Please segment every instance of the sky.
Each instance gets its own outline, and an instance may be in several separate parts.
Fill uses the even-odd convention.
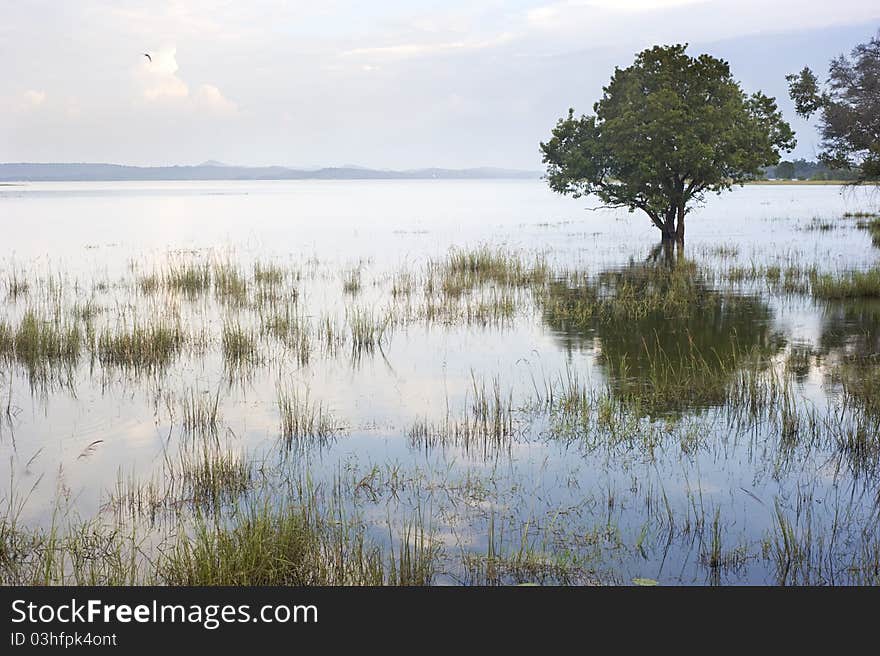
[[[813,125],[794,116],[784,77],[808,64],[824,77],[829,59],[872,37],[880,27],[880,4],[875,0],[773,0],[510,0],[249,1],[243,2],[79,0],[75,2],[0,0],[0,62],[0,162],[109,162],[141,165],[194,164],[211,159],[233,164],[305,167],[356,165],[383,168],[496,166],[540,170],[539,144],[569,107],[588,114],[616,66],[627,67],[637,52],[654,44],[688,43],[691,54],[704,52],[725,58],[746,91],[761,90],[775,97],[798,134],[799,146],[789,157],[815,158],[818,140]]]

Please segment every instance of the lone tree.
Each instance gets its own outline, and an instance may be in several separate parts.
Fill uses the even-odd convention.
[[[600,100],[594,106],[595,115],[575,117],[573,108],[553,129],[551,140],[540,145],[551,189],[575,197],[594,193],[608,206],[643,210],[662,233],[663,240],[684,241],[686,214],[709,192],[721,192],[760,174],[763,167],[777,164],[781,150],[791,150],[795,144],[794,133],[777,108],[775,100],[759,92],[748,97],[732,77],[727,62],[704,54],[695,58],[685,54],[687,44],[651,48],[638,54],[632,67],[616,69]]]
[[[880,180],[880,32],[867,43],[856,45],[849,58],[843,55],[831,61],[826,85],[821,89],[816,75],[807,66],[798,74],[787,76],[790,94],[800,115],[807,118],[820,111],[819,127],[822,138],[820,160],[832,169],[858,169],[857,182]]]

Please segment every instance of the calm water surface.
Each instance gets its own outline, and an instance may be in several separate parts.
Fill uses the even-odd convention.
[[[485,554],[490,540],[514,551],[525,541],[548,554],[574,553],[607,581],[653,578],[663,583],[774,583],[779,575],[765,555],[780,511],[820,533],[846,514],[865,531],[876,531],[877,472],[856,470],[828,443],[785,448],[777,426],[760,422],[740,431],[712,401],[652,408],[646,421],[679,423],[670,442],[648,452],[633,445],[610,447],[554,436],[552,417],[534,409],[547,385],[573,376],[596,389],[622,389],[650,375],[642,359],[645,335],[656,335],[665,353],[675,353],[685,334],[703,352],[722,353],[735,333],[744,348],[759,348],[782,368],[793,354],[806,353],[793,381],[800,403],[818,413],[832,412],[841,399],[827,370],[835,355],[853,348],[876,349],[877,314],[871,306],[819,303],[802,294],[774,294],[762,284],[732,283],[744,302],[670,326],[651,322],[623,322],[594,330],[572,329],[526,302],[507,321],[484,324],[414,321],[390,329],[381,349],[362,357],[316,352],[306,365],[273,344],[261,342],[261,363],[232,377],[219,352],[219,333],[230,311],[203,299],[168,299],[185,324],[205,336],[201,352],[188,352],[159,374],[137,378],[83,358],[65,380],[39,384],[21,365],[3,362],[0,397],[14,411],[0,433],[0,476],[17,494],[30,494],[21,520],[33,524],[47,524],[60,497],[85,518],[104,512],[119,481],[161,476],[164,459],[180,440],[179,395],[219,395],[224,445],[248,457],[271,458],[279,449],[278,385],[293,385],[333,416],[337,435],[300,451],[287,465],[320,481],[364,482],[349,499],[380,542],[416,514],[429,515],[433,538],[450,550]],[[1,319],[15,324],[58,280],[58,305],[89,297],[99,309],[95,326],[117,327],[120,315],[149,318],[155,310],[130,281],[173,262],[227,258],[249,272],[254,262],[271,262],[297,273],[298,305],[308,317],[344,317],[355,308],[379,312],[392,305],[391,287],[400,271],[423,272],[428,260],[442,261],[452,249],[497,248],[544,259],[553,268],[598,276],[641,265],[657,244],[657,231],[645,217],[553,195],[540,181],[61,183],[0,187],[0,216],[5,234],[0,277],[31,280],[31,292],[15,298],[6,293]],[[877,209],[876,197],[831,186],[751,186],[710,200],[688,218],[686,255],[720,280],[730,268],[793,264],[831,273],[874,266],[880,252],[844,213]],[[409,433],[418,422],[438,424],[467,410],[476,383],[499,388],[515,408],[516,437],[501,449],[415,441]],[[710,568],[706,563],[716,516],[727,566]],[[438,582],[467,582],[467,574],[452,564]],[[355,294],[343,292],[344,278],[358,271],[362,288]],[[690,421],[696,437],[691,447],[681,443]]]

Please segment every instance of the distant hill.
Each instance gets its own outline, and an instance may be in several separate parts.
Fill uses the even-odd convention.
[[[371,169],[353,166],[323,168],[310,170],[289,168],[280,166],[248,167],[229,165],[214,161],[209,161],[199,165],[146,167],[99,163],[0,163],[0,181],[144,181],[175,180],[286,180],[309,179],[539,179],[541,172],[486,167],[463,169],[430,168],[399,171]]]

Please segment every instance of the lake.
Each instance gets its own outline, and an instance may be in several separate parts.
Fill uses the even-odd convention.
[[[17,558],[0,567],[2,581],[43,582],[30,571],[47,554],[46,534],[89,531],[88,549],[115,550],[114,534],[137,535],[136,580],[205,582],[150,570],[169,542],[196,535],[205,521],[217,531],[234,530],[247,507],[309,507],[317,524],[345,528],[317,550],[328,558],[363,542],[383,565],[380,581],[402,583],[404,566],[417,570],[409,581],[439,584],[503,583],[818,584],[876,583],[880,574],[879,386],[880,304],[870,293],[840,294],[834,282],[877,266],[879,251],[869,226],[880,206],[876,192],[828,186],[751,185],[709,200],[688,217],[686,248],[678,254],[658,251],[659,233],[645,216],[555,195],[540,181],[424,181],[39,183],[0,187],[5,246],[0,263],[0,470],[3,526],[16,535]],[[50,582],[112,582],[111,566],[89,567],[69,548]],[[336,573],[332,582],[363,582],[363,578]]]

